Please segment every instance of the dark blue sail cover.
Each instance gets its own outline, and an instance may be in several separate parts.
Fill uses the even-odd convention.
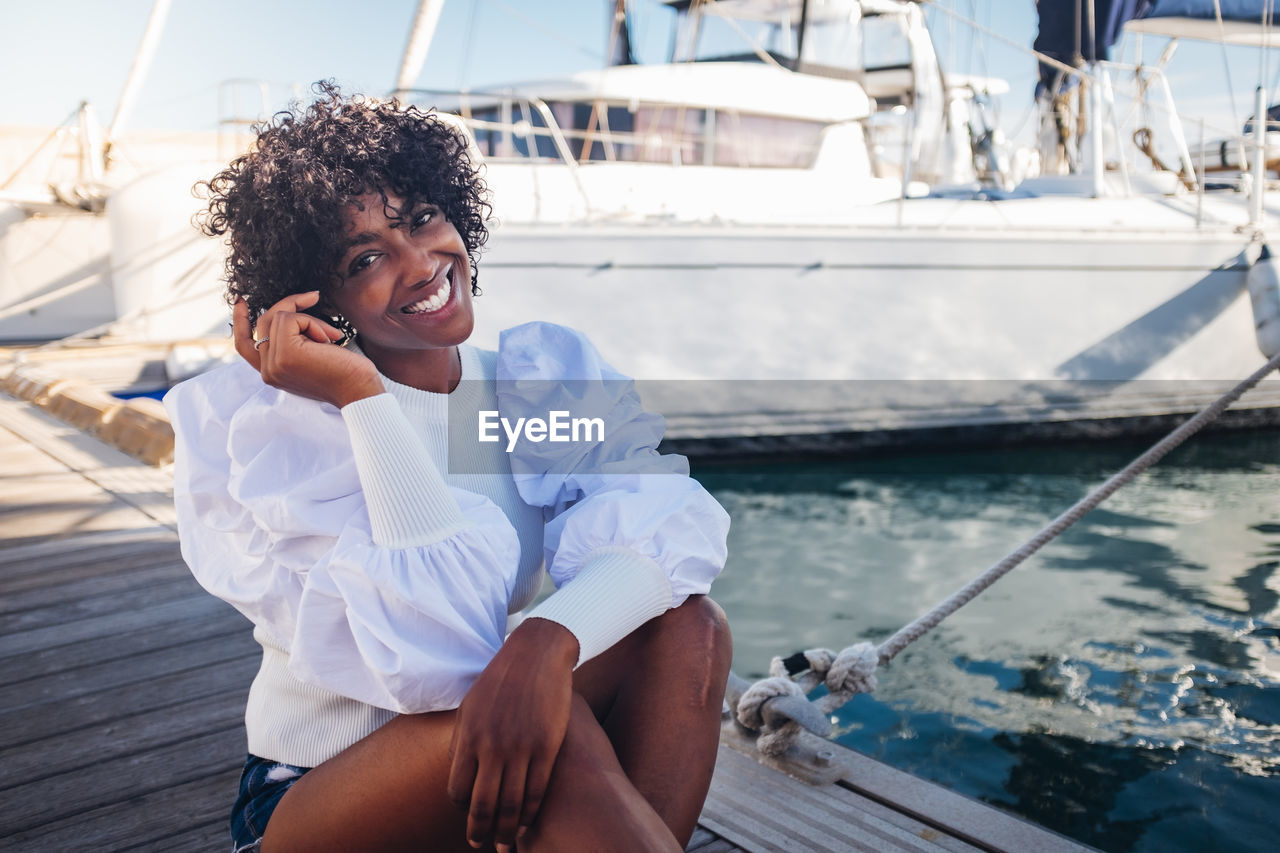
[[[1108,59],[1111,46],[1117,41],[1125,23],[1136,18],[1183,17],[1212,20],[1216,17],[1215,0],[1093,0],[1097,36],[1096,42],[1088,27],[1088,0],[1037,0],[1039,31],[1034,43],[1035,49],[1066,64],[1074,66],[1099,59]],[[1268,5],[1276,6],[1275,0],[1217,0],[1223,20],[1262,21]],[[1040,63],[1040,87],[1051,87],[1059,71],[1055,67]]]
[[[1097,39],[1088,27],[1088,0],[1038,0],[1039,30],[1034,43],[1034,49],[1070,66],[1108,58],[1110,48],[1118,38],[1124,23],[1146,12],[1153,3],[1149,0],[1093,0]],[[1040,86],[1050,87],[1058,74],[1058,68],[1040,63]]]
[[[1182,17],[1211,20],[1216,19],[1215,4],[1214,0],[1151,0],[1147,11],[1134,17],[1152,18],[1163,17]],[[1267,0],[1217,0],[1223,20],[1232,20],[1261,22],[1266,11]],[[1276,3],[1270,4],[1274,10]]]

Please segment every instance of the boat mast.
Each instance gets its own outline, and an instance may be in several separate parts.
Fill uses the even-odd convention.
[[[434,35],[444,4],[444,0],[419,0],[417,11],[403,55],[393,95],[399,97],[412,88],[420,73]]]
[[[131,113],[159,43],[160,37],[172,0],[155,0],[149,19],[131,69],[103,145],[102,160],[104,167],[109,164],[111,148],[119,137]]]
[[[1253,125],[1254,139],[1253,174],[1251,189],[1251,224],[1256,226],[1261,225],[1263,218],[1263,203],[1266,174],[1266,135],[1268,120],[1268,109],[1266,89],[1261,78],[1256,93],[1256,101]]]
[[[1095,0],[1088,0],[1087,9],[1087,18],[1091,42],[1089,90],[1090,116],[1089,127],[1092,165],[1093,197],[1100,198],[1105,195],[1105,157],[1102,127],[1103,100],[1102,95],[1102,76],[1104,72],[1098,57]]]
[[[803,61],[803,52],[809,9],[809,0],[802,0],[800,17],[798,38],[797,39],[795,64],[791,70],[799,72]]]

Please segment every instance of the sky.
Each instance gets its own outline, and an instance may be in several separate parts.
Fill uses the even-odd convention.
[[[417,0],[217,0],[173,0],[161,42],[129,125],[139,128],[214,129],[219,121],[219,83],[233,78],[268,82],[270,107],[276,110],[318,78],[335,78],[348,90],[379,95],[393,87]],[[85,98],[94,105],[104,126],[110,121],[151,10],[152,0],[0,0],[0,124],[55,125],[65,120]],[[418,85],[442,89],[473,88],[546,77],[603,65],[610,17],[609,0],[448,0]],[[1259,74],[1259,51],[1234,48],[1225,56],[1218,46],[1183,42],[1170,67],[1170,80],[1184,116],[1206,116],[1211,128],[1239,126],[1250,111]],[[1005,77],[1013,88],[1002,100],[1002,121],[1011,136],[1026,128],[1035,71],[1034,59],[1002,42],[975,33],[934,9],[930,16],[944,69]],[[942,0],[941,4],[1026,48],[1032,44],[1036,27],[1033,0]],[[636,40],[643,55],[658,59],[666,43],[665,10],[656,8],[656,0],[636,0]],[[1147,62],[1156,60],[1167,41],[1148,35],[1141,46]],[[1127,35],[1119,54],[1132,61],[1138,54],[1135,38]],[[256,87],[240,87],[242,103],[258,98]],[[1280,62],[1272,61],[1271,78],[1280,70]]]

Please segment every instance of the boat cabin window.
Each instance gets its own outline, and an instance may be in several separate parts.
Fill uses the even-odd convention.
[[[607,161],[739,167],[805,168],[813,163],[825,124],[821,122],[680,105],[644,104],[636,106],[575,101],[551,101],[547,105],[571,158],[580,163]],[[554,134],[539,111],[517,101],[470,110],[470,121],[479,149],[487,159],[561,159]]]

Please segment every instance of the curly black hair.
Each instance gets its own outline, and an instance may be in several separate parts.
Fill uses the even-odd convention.
[[[477,255],[489,236],[486,221],[492,211],[478,165],[471,162],[463,136],[429,112],[359,95],[344,96],[332,80],[313,84],[317,99],[303,110],[296,105],[253,129],[258,139],[249,152],[232,160],[229,167],[195,188],[206,193],[209,205],[197,215],[197,224],[207,236],[230,235],[226,272],[228,302],[244,297],[253,318],[287,295],[319,289],[322,297],[317,308],[350,334],[352,330],[333,308],[328,293],[342,282],[337,267],[343,247],[344,210],[355,198],[370,192],[400,195],[410,209],[424,201],[438,206],[460,233],[470,258],[472,293],[478,296]]]

